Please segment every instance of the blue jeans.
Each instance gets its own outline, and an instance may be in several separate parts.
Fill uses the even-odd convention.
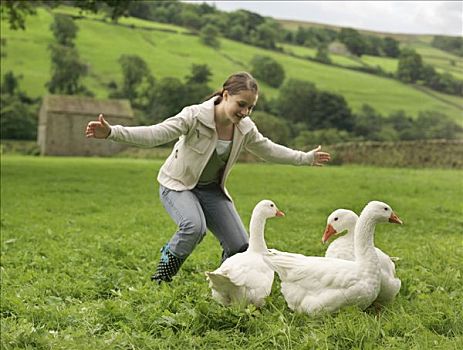
[[[175,191],[160,185],[160,198],[165,208],[171,217],[178,226],[178,229],[169,242],[169,251],[179,258],[185,259],[191,254],[194,249],[202,240],[208,228],[213,233],[220,242],[223,250],[222,259],[223,260],[239,252],[245,251],[248,246],[248,236],[245,228],[232,202],[225,195],[218,184],[213,183],[208,185],[198,186],[191,190],[179,191]]]

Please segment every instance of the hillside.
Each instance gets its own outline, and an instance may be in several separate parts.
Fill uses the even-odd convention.
[[[436,68],[438,72],[447,72],[451,74],[456,78],[463,79],[463,59],[455,55],[435,48],[431,46],[433,35],[422,35],[378,32],[356,29],[360,34],[384,37],[386,36],[391,37],[399,41],[401,48],[408,47],[417,51],[422,57],[425,63],[431,64]],[[398,60],[385,57],[377,57],[365,55],[359,59],[360,64],[372,66],[378,65],[386,71],[396,71]],[[286,20],[278,20],[282,27],[291,30],[297,30],[298,27],[309,28],[313,27],[320,28],[326,28],[338,31],[342,28],[338,26],[309,22]],[[332,55],[332,58],[335,63],[346,61],[349,57],[341,55]],[[306,49],[313,51],[311,58],[315,56],[316,50],[310,48],[298,47],[302,50]],[[344,64],[347,66],[356,66],[355,62],[354,64]]]
[[[171,76],[183,79],[189,72],[192,64],[208,64],[213,74],[210,87],[219,87],[227,76],[234,71],[251,69],[250,62],[255,54],[272,56],[284,66],[287,78],[296,78],[314,82],[319,89],[332,91],[343,95],[355,112],[366,102],[384,115],[402,108],[412,116],[423,110],[434,110],[443,112],[463,124],[461,100],[455,97],[417,89],[394,80],[339,67],[322,64],[286,54],[262,49],[221,38],[221,49],[215,50],[201,44],[198,37],[188,32],[183,28],[130,18],[122,18],[118,25],[103,21],[101,17],[93,15],[76,20],[79,30],[76,42],[82,60],[88,64],[90,74],[84,81],[85,85],[100,98],[106,98],[108,93],[107,85],[113,81],[120,83],[122,77],[118,59],[123,54],[137,54],[145,60],[156,78]],[[5,56],[1,61],[1,73],[11,70],[17,75],[23,75],[20,85],[21,89],[33,96],[40,96],[47,93],[44,85],[50,77],[50,65],[47,47],[52,40],[52,35],[49,29],[53,14],[43,9],[38,9],[37,15],[28,17],[25,31],[11,31],[3,20],[1,24],[1,38],[6,39]],[[263,93],[270,97],[276,96],[277,90],[261,83]],[[381,58],[371,58],[365,57],[364,60],[373,60],[373,64],[379,64]],[[394,62],[384,61],[388,66],[387,70],[393,70]],[[66,9],[67,12],[78,13],[72,9]],[[349,61],[347,57],[338,57],[342,59]],[[54,11],[64,11],[60,8]],[[311,50],[305,48],[299,50]]]
[[[402,43],[410,43],[420,41],[431,43],[433,36],[426,34],[410,34],[387,32],[381,32],[369,30],[354,28],[355,29],[362,34],[371,35],[375,35],[383,37],[388,36],[392,37]],[[282,26],[283,28],[293,30],[297,30],[298,27],[309,28],[314,27],[323,28],[327,28],[335,30],[340,30],[342,27],[339,26],[321,23],[304,21],[296,20],[280,19],[276,19]]]

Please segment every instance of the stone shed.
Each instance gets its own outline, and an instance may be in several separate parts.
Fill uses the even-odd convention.
[[[87,139],[85,135],[85,128],[89,121],[97,120],[99,114],[103,113],[106,119],[110,124],[133,125],[134,117],[129,100],[99,100],[89,97],[62,95],[49,95],[44,97],[43,103],[39,112],[38,135],[38,142],[42,156],[43,155],[76,156],[88,156],[92,155],[107,156],[117,153],[127,147],[125,145],[105,140]]]

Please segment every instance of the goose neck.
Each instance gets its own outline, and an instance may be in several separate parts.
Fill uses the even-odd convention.
[[[256,252],[266,252],[267,248],[264,237],[264,232],[266,219],[258,215],[252,215],[250,223],[250,233],[249,250]]]
[[[355,229],[355,223],[351,225],[350,224],[347,228],[347,232],[344,236],[346,240],[351,240],[352,242],[354,241]]]
[[[355,227],[354,240],[354,249],[355,257],[356,261],[371,261],[377,259],[376,253],[374,247],[374,240],[375,222],[370,218],[366,214],[366,217],[360,217]]]

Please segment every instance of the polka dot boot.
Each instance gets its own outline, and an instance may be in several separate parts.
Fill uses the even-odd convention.
[[[174,275],[176,275],[185,259],[181,259],[173,255],[169,250],[168,243],[162,247],[161,252],[161,256],[160,261],[157,267],[155,274],[151,276],[151,280],[155,281],[159,283],[163,282],[171,282]]]

